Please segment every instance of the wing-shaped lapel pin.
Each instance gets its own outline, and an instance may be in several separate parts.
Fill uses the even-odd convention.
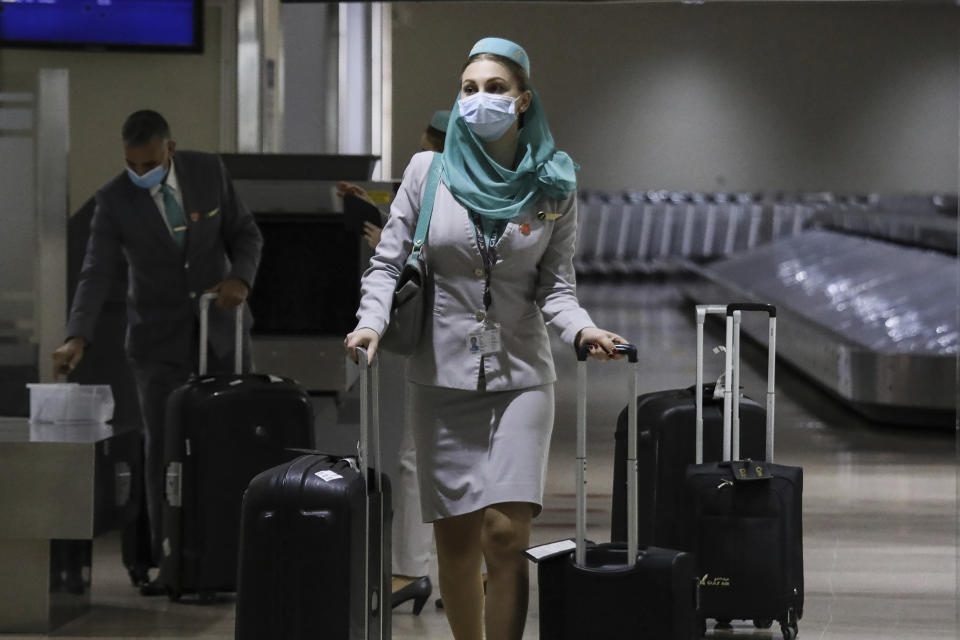
[[[539,220],[554,221],[558,219],[564,215],[562,213],[552,212],[538,211],[537,217]]]

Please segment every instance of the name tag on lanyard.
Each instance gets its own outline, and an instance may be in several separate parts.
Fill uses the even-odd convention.
[[[499,353],[502,347],[500,323],[487,324],[486,318],[484,318],[484,326],[468,333],[466,339],[466,348],[471,354],[486,355]],[[485,279],[483,297],[484,310],[488,312],[492,301],[490,286],[492,271],[497,258],[494,246],[495,238],[491,238],[489,245],[484,235],[479,217],[475,214],[470,214],[473,222],[477,247],[482,259]]]
[[[487,327],[467,333],[466,346],[468,351],[473,354],[482,355],[487,355],[499,353],[502,347],[501,338],[501,330],[499,324],[492,327]]]

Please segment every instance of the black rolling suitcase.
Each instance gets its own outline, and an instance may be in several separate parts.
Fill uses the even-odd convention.
[[[525,554],[537,564],[540,605],[540,639],[545,640],[580,640],[601,637],[605,640],[690,640],[697,637],[697,600],[698,586],[693,555],[676,550],[638,545],[635,525],[627,543],[592,544],[585,541],[586,519],[585,477],[586,469],[586,348],[578,353],[577,469],[576,474],[576,539],[550,543],[529,549]],[[619,345],[618,349],[627,354],[634,369],[629,397],[636,397],[638,370],[636,347],[632,345]],[[637,461],[632,457],[626,461],[629,493],[635,491]],[[629,412],[629,438],[636,438],[636,407]],[[627,508],[630,518],[636,519],[636,499],[631,499]]]
[[[206,601],[218,592],[235,592],[240,531],[240,509],[244,490],[255,475],[296,455],[288,448],[309,448],[312,444],[312,409],[308,394],[295,381],[271,375],[241,374],[242,308],[237,309],[236,369],[234,374],[206,374],[206,350],[209,303],[216,294],[204,294],[200,307],[200,363],[198,375],[173,392],[168,400],[164,460],[166,472],[165,498],[162,510],[162,552],[160,578],[172,600],[188,592],[196,592]]]
[[[286,639],[389,640],[391,634],[390,581],[391,498],[388,477],[380,472],[378,363],[367,366],[366,350],[358,349],[361,365],[361,430],[359,456],[349,458],[319,454],[305,455],[260,474],[251,481],[243,500],[241,546],[235,637],[239,640]],[[367,446],[367,430],[371,431],[372,448]],[[368,457],[368,447],[373,449],[372,466]]]
[[[686,466],[695,462],[697,423],[703,420],[702,459],[723,460],[723,438],[722,391],[717,395],[717,384],[704,384],[704,321],[707,314],[726,313],[726,305],[698,305],[697,310],[697,384],[688,388],[652,392],[637,397],[638,431],[636,454],[638,462],[638,543],[680,548],[685,535],[680,528]],[[627,536],[626,509],[627,407],[618,416],[615,449],[611,528],[611,540],[624,541]],[[752,399],[744,398],[740,407],[743,456],[758,460],[766,459],[766,410]],[[702,394],[698,403],[697,388]],[[699,414],[698,406],[702,407],[702,418]]]
[[[802,538],[802,468],[773,463],[773,429],[776,310],[770,305],[736,304],[727,306],[726,377],[729,382],[724,389],[724,461],[690,465],[686,471],[688,517],[685,525],[691,549],[695,552],[700,577],[701,615],[725,624],[732,620],[752,620],[757,627],[764,628],[778,620],[784,640],[796,639],[804,598]],[[740,311],[759,310],[769,313],[767,461],[742,459],[738,450],[740,431],[738,404],[733,391],[739,389],[739,351]]]

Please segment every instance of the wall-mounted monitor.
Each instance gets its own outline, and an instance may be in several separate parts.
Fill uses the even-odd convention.
[[[166,51],[173,52],[203,52],[203,0],[0,0],[0,47],[36,47],[69,49]]]

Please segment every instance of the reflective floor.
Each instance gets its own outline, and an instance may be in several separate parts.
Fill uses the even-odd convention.
[[[925,640],[959,638],[957,618],[957,478],[954,433],[886,427],[867,423],[782,366],[777,375],[777,461],[805,467],[804,540],[806,595],[805,613],[799,625],[801,638],[848,640],[864,638]],[[581,285],[581,299],[599,325],[636,340],[645,363],[640,392],[692,385],[695,376],[693,310],[680,296],[675,282],[666,283]],[[116,638],[233,638],[233,599],[226,597],[210,606],[170,603],[164,598],[143,599],[131,588],[119,561],[119,536],[109,535],[94,541],[93,610],[56,631],[53,637]],[[614,424],[626,396],[625,365],[598,364],[591,367],[588,536],[596,540],[609,539]],[[554,345],[560,378],[557,389],[558,407],[544,512],[535,522],[534,543],[566,538],[573,534],[574,360],[571,350]],[[412,616],[409,603],[393,612],[394,639],[401,640],[451,638],[443,613],[430,603],[420,616]],[[742,382],[748,393],[762,392],[766,361],[761,350],[746,347]],[[533,577],[529,618],[525,638],[538,638],[537,582]],[[735,623],[736,638],[780,638],[779,629],[761,631]],[[723,341],[718,329],[708,331],[707,346]],[[731,632],[709,631],[714,638],[732,637]],[[720,358],[711,355],[709,367],[721,368]]]

